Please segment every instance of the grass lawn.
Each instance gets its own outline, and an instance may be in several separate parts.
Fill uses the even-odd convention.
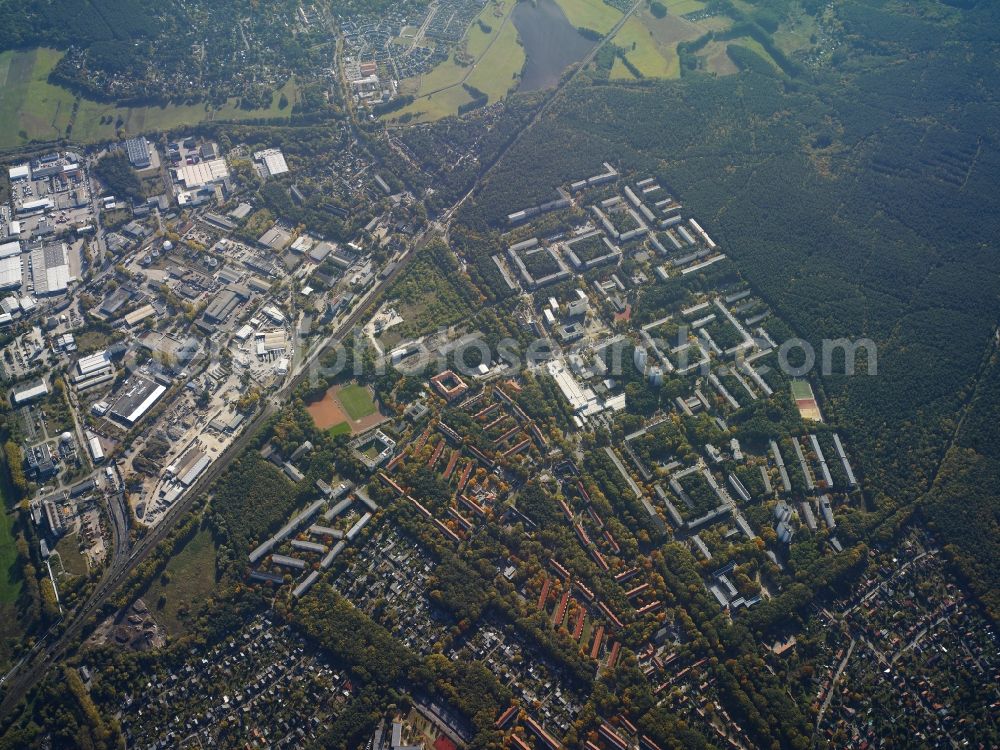
[[[351,430],[350,424],[347,422],[341,422],[329,428],[328,432],[331,436],[335,437],[339,435],[350,434]]]
[[[4,475],[0,487],[0,508],[2,512],[0,516],[0,605],[12,604],[16,602],[21,592],[21,571],[16,569],[17,554],[15,537],[13,531],[16,510],[8,509],[7,496],[8,491],[6,473],[6,466],[0,463],[0,470]]]
[[[31,140],[51,140],[61,138],[69,124],[75,97],[70,91],[47,83],[49,73],[63,54],[54,50],[41,48],[31,50],[8,51],[0,54],[0,122],[4,123],[0,131],[0,148],[9,149],[19,146]]]
[[[413,122],[432,122],[457,113],[459,106],[471,101],[471,97],[459,84],[433,94],[419,98],[405,107],[391,114],[394,119],[404,115],[413,114]]]
[[[647,78],[677,78],[680,74],[679,60],[675,48],[671,47],[661,50],[651,30],[645,26],[640,18],[632,17],[625,24],[612,41],[625,50],[627,59]],[[669,56],[669,61],[664,55]]]
[[[375,413],[377,408],[368,389],[356,384],[347,385],[337,393],[337,397],[350,417],[355,421]]]
[[[242,110],[237,107],[238,100],[234,98],[219,110],[213,110],[205,104],[130,107],[92,101],[75,95],[67,89],[49,83],[48,77],[62,56],[62,52],[46,48],[2,52],[0,55],[0,149],[14,149],[32,141],[47,141],[66,137],[78,143],[87,144],[117,137],[115,123],[121,118],[123,129],[129,134],[175,128],[208,120],[290,117],[292,106],[297,99],[297,89],[292,78],[274,95],[269,109]],[[283,92],[290,104],[283,110],[278,107]]]
[[[0,670],[5,671],[11,666],[13,644],[22,639],[27,625],[23,619],[24,613],[19,611],[17,601],[21,595],[23,571],[17,566],[16,538],[12,533],[17,511],[9,507],[10,499],[13,495],[10,486],[5,463],[0,458],[0,510],[3,514],[0,518]]]
[[[79,538],[78,534],[72,534],[64,537],[56,544],[55,551],[59,553],[59,557],[63,567],[64,572],[73,576],[86,576],[89,569],[87,561],[85,557],[79,548]]]
[[[210,597],[215,587],[216,551],[210,532],[202,527],[167,564],[165,571],[170,580],[164,584],[162,575],[155,578],[142,596],[157,621],[173,636],[186,630],[184,609],[196,610],[204,600]],[[164,598],[163,606],[159,607],[160,597]]]
[[[555,0],[572,26],[579,28],[591,29],[606,34],[622,16],[621,12],[600,0]]]

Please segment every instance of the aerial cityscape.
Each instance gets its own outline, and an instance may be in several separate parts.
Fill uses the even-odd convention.
[[[347,750],[602,750],[1000,747],[1000,247],[1000,6],[987,0],[436,0],[0,0],[0,364],[4,398],[0,407],[0,748],[343,748]]]

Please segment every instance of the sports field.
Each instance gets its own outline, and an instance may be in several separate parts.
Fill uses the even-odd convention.
[[[318,429],[328,431],[333,435],[364,432],[384,420],[370,391],[365,387],[355,384],[333,386],[328,389],[321,399],[307,405],[306,409]]]
[[[796,379],[791,381],[791,389],[793,398],[797,400],[800,399],[810,399],[814,397],[814,394],[808,381]]]
[[[66,138],[78,143],[87,144],[116,137],[119,125],[128,134],[170,129],[210,120],[233,120],[287,117],[298,97],[294,80],[290,80],[273,96],[270,109],[242,110],[238,108],[238,99],[232,98],[222,109],[214,110],[204,104],[149,106],[130,107],[98,102],[76,96],[69,90],[50,83],[48,77],[62,56],[63,52],[45,48],[0,52],[0,142],[0,150],[18,148],[32,141],[48,141]],[[282,92],[290,104],[283,109],[278,108]]]
[[[819,422],[823,421],[822,415],[812,389],[808,381],[802,380],[793,380],[791,383],[791,393],[801,417],[807,420]]]
[[[356,384],[351,384],[341,389],[337,395],[350,417],[356,421],[375,413],[377,408],[368,389]]]

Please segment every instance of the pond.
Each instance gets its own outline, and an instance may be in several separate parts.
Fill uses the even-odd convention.
[[[512,17],[526,54],[526,60],[518,91],[531,91],[546,88],[557,84],[562,74],[569,65],[583,59],[597,42],[582,35],[568,20],[555,0],[521,0],[513,10]]]

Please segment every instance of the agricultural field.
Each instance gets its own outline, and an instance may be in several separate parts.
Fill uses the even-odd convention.
[[[661,18],[656,18],[647,7],[638,11],[614,38],[614,43],[625,50],[629,62],[636,66],[645,77],[675,78],[680,76],[680,63],[676,45],[694,40],[711,31],[724,31],[732,26],[732,19],[725,16],[713,16],[696,21],[687,20],[681,15],[703,9],[703,4],[689,0],[681,0],[677,2],[666,2],[668,14]],[[714,43],[720,47],[722,60],[714,68],[709,60],[709,67],[716,72],[734,73],[738,70],[725,54],[725,43]],[[634,78],[627,67],[618,60],[610,73],[611,80],[626,80]],[[726,63],[732,68],[724,71],[715,69]]]
[[[683,15],[699,11],[705,9],[706,3],[699,0],[666,0],[662,3],[667,7],[669,15]]]
[[[574,27],[589,29],[605,34],[609,31],[621,17],[621,12],[600,0],[555,0],[569,21]]]
[[[216,582],[216,549],[210,531],[203,527],[171,558],[164,571],[152,581],[142,596],[157,622],[171,635],[176,635],[185,631],[187,613],[195,610],[212,595]]]
[[[204,103],[130,107],[98,102],[75,96],[70,90],[51,84],[48,79],[63,53],[53,49],[38,48],[0,53],[0,118],[6,125],[0,132],[0,150],[14,149],[33,141],[50,141],[65,137],[82,145],[116,137],[119,128],[129,134],[171,129],[208,120],[237,120],[266,117],[271,118],[288,116],[297,98],[296,84],[292,78],[273,96],[270,109],[245,110],[238,107],[238,100],[232,98],[222,109],[214,110]],[[289,102],[283,110],[278,105],[283,93]]]
[[[462,84],[474,87],[487,95],[491,103],[503,98],[515,84],[526,59],[510,14],[517,0],[503,0],[498,4],[488,4],[472,24],[456,50],[443,62],[427,73],[401,82],[400,89],[402,94],[416,97],[411,104],[391,114],[392,119],[408,116],[417,122],[428,122],[458,113],[459,107],[472,101],[472,97]],[[462,64],[459,60],[463,54],[472,59],[471,64]]]
[[[651,29],[639,18],[631,17],[613,38],[613,43],[624,50],[627,60],[646,78],[678,78],[680,74],[680,64],[675,47],[665,46],[659,44]]]
[[[635,77],[622,60],[618,57],[616,57],[609,75],[611,80],[623,80],[627,81],[636,80]]]

